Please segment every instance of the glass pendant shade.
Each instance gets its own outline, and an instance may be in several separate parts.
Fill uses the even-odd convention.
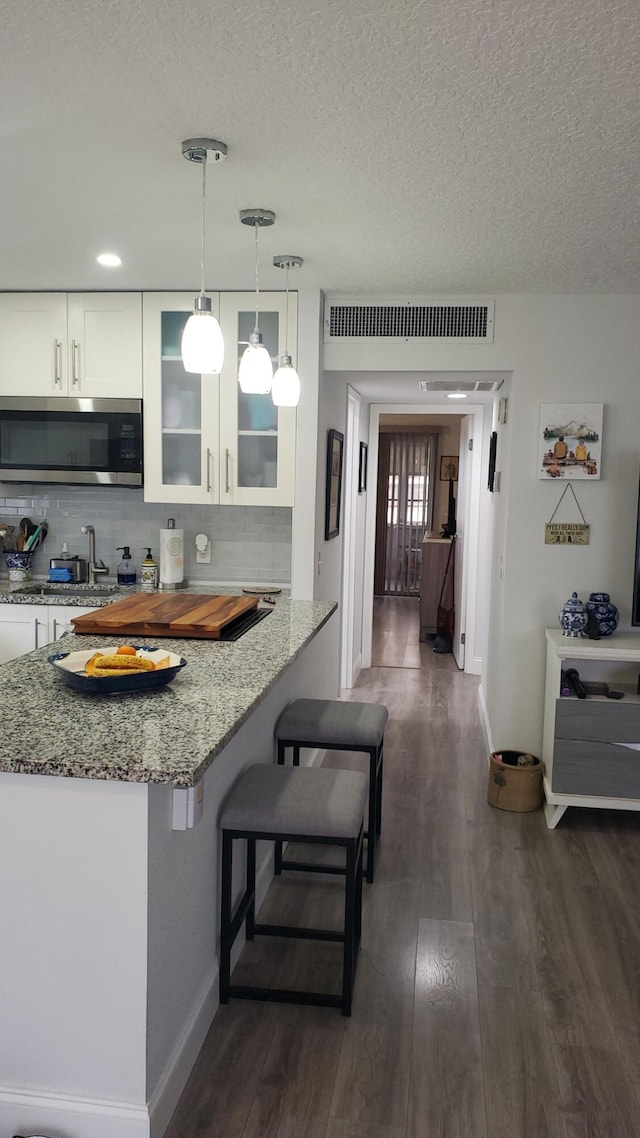
[[[299,403],[301,388],[300,380],[297,371],[292,365],[291,357],[284,354],[281,358],[280,365],[274,375],[272,385],[272,399],[275,406],[290,407],[296,407]]]
[[[201,225],[200,292],[194,302],[194,312],[186,322],[181,341],[181,353],[184,370],[190,374],[215,375],[221,372],[224,359],[224,341],[219,322],[213,314],[211,299],[205,295],[206,172],[209,152],[217,163],[227,158],[227,148],[224,143],[205,137],[186,139],[182,144],[182,154],[188,160],[200,165],[202,170]]]
[[[185,372],[208,375],[219,374],[222,369],[224,357],[224,342],[220,325],[211,311],[211,302],[209,298],[200,296],[196,298],[194,313],[189,318],[184,329],[181,344],[181,353]],[[202,305],[203,300],[206,304]]]
[[[246,394],[268,394],[271,390],[273,378],[273,368],[271,358],[268,351],[260,342],[261,338],[260,334],[255,332],[250,334],[250,341],[241,358],[239,367],[238,380],[241,391]]]

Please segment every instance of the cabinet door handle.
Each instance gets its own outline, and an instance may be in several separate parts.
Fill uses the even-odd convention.
[[[37,617],[34,620],[34,646],[36,650],[38,646],[38,625],[39,623]]]
[[[60,340],[56,339],[54,341],[54,384],[62,386],[62,344]]]
[[[56,641],[58,638],[58,622],[54,617],[52,627],[53,637],[53,641]]]
[[[78,385],[79,381],[78,354],[79,352],[79,342],[72,340],[71,354],[72,374],[72,385]]]
[[[212,454],[211,449],[207,448],[207,487],[207,492],[210,493],[212,488],[211,470],[212,460]]]
[[[228,494],[230,491],[230,479],[229,470],[230,454],[228,449],[225,449],[225,492]]]

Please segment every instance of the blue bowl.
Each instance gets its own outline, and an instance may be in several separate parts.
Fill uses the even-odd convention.
[[[168,655],[176,661],[172,666],[152,671],[142,671],[136,674],[101,677],[87,675],[83,669],[88,659],[95,654],[96,648],[74,652],[65,652],[55,653],[47,657],[48,661],[56,670],[61,679],[74,689],[85,694],[96,695],[132,693],[150,690],[162,687],[171,682],[187,662],[184,658],[155,647],[144,645],[135,645],[136,650],[151,653],[157,652],[161,655]],[[115,653],[115,647],[103,649],[105,655]]]

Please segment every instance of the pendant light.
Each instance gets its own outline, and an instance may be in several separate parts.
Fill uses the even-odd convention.
[[[273,377],[273,367],[269,353],[262,343],[262,336],[259,330],[259,278],[258,233],[261,227],[274,225],[276,215],[272,210],[256,209],[240,210],[240,223],[254,227],[255,237],[256,308],[254,330],[250,335],[248,344],[240,361],[238,377],[240,388],[245,394],[268,394],[271,389]]]
[[[206,204],[206,169],[209,150],[215,162],[224,161],[227,156],[227,147],[224,143],[208,138],[193,138],[182,142],[182,153],[185,158],[202,166],[201,266],[201,290],[194,302],[194,312],[189,318],[184,328],[181,345],[181,352],[184,369],[190,373],[212,375],[221,372],[224,356],[224,342],[219,322],[213,314],[211,299],[205,295],[205,226]]]
[[[273,258],[274,267],[286,269],[285,346],[285,353],[281,356],[279,366],[273,378],[272,389],[272,399],[275,406],[296,407],[299,402],[301,386],[297,371],[292,365],[292,359],[289,353],[288,346],[289,306],[289,269],[303,266],[303,258],[293,255],[278,255]]]

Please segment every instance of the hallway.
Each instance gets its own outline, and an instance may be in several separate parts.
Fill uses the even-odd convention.
[[[477,710],[477,680],[458,672],[451,655],[434,655],[430,643],[419,644],[416,600],[387,598],[376,602],[373,667],[362,675],[350,698],[383,701],[391,712],[386,735],[383,825],[375,885],[365,887],[362,943],[351,1020],[332,1010],[237,1001],[219,1010],[167,1133],[167,1138],[633,1138],[639,1133],[640,1103],[634,1084],[640,1063],[640,917],[636,904],[640,864],[640,814],[569,809],[557,831],[547,831],[542,811],[518,816],[486,805],[487,758]],[[339,945],[269,940],[245,946],[237,973],[247,979],[256,962],[294,987],[337,981]],[[339,879],[297,875],[274,881],[263,908],[295,923],[320,924],[339,912],[342,889]],[[360,756],[331,754],[332,766],[360,765]]]

